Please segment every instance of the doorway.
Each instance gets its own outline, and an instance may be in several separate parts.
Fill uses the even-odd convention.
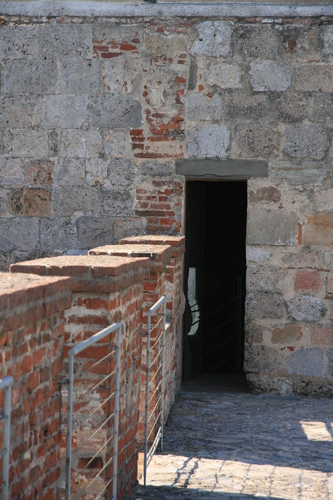
[[[247,181],[227,181],[223,182],[201,181],[186,181],[186,238],[185,285],[186,305],[184,327],[184,360],[183,379],[187,381],[205,374],[219,374],[242,373],[244,350],[244,312],[245,290],[246,253]]]

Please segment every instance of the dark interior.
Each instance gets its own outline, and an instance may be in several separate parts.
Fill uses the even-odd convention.
[[[184,337],[184,381],[188,380],[206,373],[242,373],[244,345],[244,312],[246,257],[245,250],[247,198],[247,182],[232,182],[188,181],[186,187],[186,241],[185,286],[186,301]]]

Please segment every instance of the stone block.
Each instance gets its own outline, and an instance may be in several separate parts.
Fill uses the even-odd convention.
[[[113,243],[114,223],[114,217],[83,217],[78,220],[78,244],[79,248],[84,248],[88,249],[92,248],[96,246],[100,246]]]
[[[91,126],[95,127],[121,128],[130,127],[137,128],[141,126],[141,104],[131,97],[120,94],[110,94],[104,93],[96,96],[97,97],[91,96],[88,102],[88,113]]]
[[[270,373],[283,369],[284,365],[282,356],[278,353],[272,347],[268,347],[264,345],[259,345],[253,344],[245,348],[244,357],[244,372],[260,373],[264,373],[266,372]]]
[[[0,216],[2,216],[6,215],[7,211],[7,191],[3,188],[0,187]]]
[[[52,216],[60,216],[67,217],[77,213],[80,215],[98,215],[100,208],[100,196],[99,189],[91,187],[58,187],[52,189],[52,197],[51,212]]]
[[[25,173],[21,159],[4,158],[0,158],[0,186],[8,186],[12,187],[16,185],[23,185],[25,182]]]
[[[92,59],[92,26],[90,23],[78,24],[56,24],[46,23],[39,26],[39,31],[38,35],[40,58],[44,59],[59,60],[70,59],[68,60],[85,59]]]
[[[252,245],[265,245],[280,246],[297,245],[298,239],[298,219],[295,213],[281,210],[277,211],[270,211],[250,209],[248,212],[247,239],[247,244]]]
[[[90,158],[86,160],[86,171],[85,176],[86,183],[92,186],[102,186],[106,183],[107,179],[107,168],[109,160],[102,158]]]
[[[72,129],[81,128],[84,123],[87,119],[87,105],[84,97],[78,96],[63,96],[54,95],[50,96],[47,96],[43,106],[43,113],[42,128],[53,128]]]
[[[308,64],[301,65],[294,68],[294,73],[295,79],[294,86],[295,90],[307,92],[315,92],[319,91],[326,92],[330,93],[332,89],[333,83],[333,70],[331,64],[315,63],[306,63]]]
[[[61,144],[62,130],[53,129],[48,131],[48,152],[50,157],[54,157],[59,155],[60,153]]]
[[[264,262],[268,260],[271,260],[271,254],[265,250],[260,249],[256,247],[252,247],[248,246],[246,248],[246,260],[249,261],[260,263]]]
[[[151,54],[155,56],[168,56],[174,58],[180,53],[185,53],[187,49],[187,42],[186,38],[182,35],[175,34],[153,33],[144,33],[144,49],[146,53]]]
[[[135,93],[140,95],[140,91],[142,78],[142,63],[136,54],[131,54],[131,57],[123,58],[114,58],[105,60],[101,67],[101,90],[105,92],[116,93],[122,92],[123,93]]]
[[[67,129],[62,132],[61,149],[61,156],[64,157],[80,158],[99,157],[103,155],[103,151],[102,138],[99,130],[75,130]]]
[[[191,49],[191,54],[197,55],[221,57],[228,56],[231,52],[231,39],[233,31],[233,27],[231,23],[224,21],[205,21],[197,25],[198,36],[194,42]]]
[[[10,61],[6,61],[1,74],[1,86],[3,94],[9,94],[13,95],[20,94],[30,94],[41,95],[55,93],[57,88],[58,76],[58,71],[56,62],[43,60],[39,61],[34,61],[23,59],[22,60]]]
[[[64,94],[73,94],[77,95],[82,94],[89,94],[98,93],[100,84],[99,82],[100,64],[98,60],[72,60],[67,62],[62,61],[59,65],[59,81],[58,85],[59,93]]]
[[[309,99],[307,95],[303,93],[293,93],[290,92],[286,93],[273,93],[268,96],[268,105],[266,109],[266,114],[273,120],[289,123],[295,123],[300,122],[307,118],[307,114]]]
[[[289,156],[303,159],[308,158],[314,160],[319,160],[324,157],[327,147],[326,145],[327,141],[327,131],[325,127],[321,125],[313,125],[299,124],[287,128],[285,132],[285,151]]]
[[[284,64],[273,61],[262,61],[258,60],[251,62],[250,76],[251,75],[250,80],[254,91],[278,91],[276,92],[284,91],[289,88],[292,80],[292,74],[293,76],[292,67],[288,64]]]
[[[110,157],[119,158],[127,156],[130,154],[131,145],[130,142],[129,135],[122,130],[112,129],[102,129],[102,135],[104,142],[104,147],[105,155]]]
[[[8,155],[15,157],[30,158],[40,158],[47,157],[48,153],[48,136],[46,131],[30,129],[13,129],[11,130],[7,130],[4,139],[4,152]]]
[[[301,347],[301,348],[291,354],[287,356],[285,361],[288,368],[288,375],[300,375],[312,377],[322,377],[324,369],[324,358],[323,353],[321,349],[317,348],[310,349]]]
[[[278,129],[272,126],[264,126],[253,123],[251,124],[241,124],[236,127],[236,136],[237,152],[240,157],[255,158],[267,158],[277,154],[280,147],[280,134]]]
[[[10,213],[16,216],[37,217],[41,217],[49,215],[50,209],[50,193],[48,189],[40,188],[18,188],[11,190],[8,203],[8,209]]]
[[[293,346],[295,342],[299,341],[303,335],[301,326],[294,324],[290,324],[283,327],[273,329],[272,334],[271,341],[273,344],[277,344]]]
[[[317,324],[312,327],[311,332],[311,345],[332,346],[333,344],[333,328],[329,326],[325,326]]]
[[[280,295],[276,293],[256,292],[249,292],[246,297],[245,310],[245,314],[246,320],[265,319],[279,319],[283,318],[285,309],[284,303]]]
[[[114,228],[114,241],[117,242],[122,238],[144,234],[145,228],[143,219],[140,217],[117,217],[115,221]]]
[[[15,25],[9,26],[1,26],[0,51],[0,60],[30,58],[38,58],[38,53],[39,51],[37,34],[38,32],[38,26],[33,26]]]
[[[118,216],[122,217],[129,216],[133,216],[134,194],[129,190],[121,190],[117,189],[101,188],[101,209],[102,215],[107,216]]]
[[[39,127],[41,123],[42,111],[42,96],[21,96],[11,97],[3,96],[0,100],[0,127],[15,128]]]
[[[333,274],[331,273],[329,273],[327,279],[327,293],[329,294],[333,294]]]
[[[324,26],[323,29],[322,33],[324,45],[324,49],[327,54],[333,54],[333,27],[331,26]]]
[[[209,125],[205,125],[196,127],[192,126],[189,128],[188,139],[188,153],[189,157],[205,158],[215,158],[213,157],[221,158],[226,157],[230,139],[230,132],[222,125],[213,124]]]
[[[29,184],[41,186],[52,186],[53,182],[54,162],[49,160],[30,160],[26,165],[26,169],[27,183]]]
[[[301,163],[296,163],[285,161],[276,162],[274,161],[270,168],[271,175],[270,176],[273,182],[281,184],[280,183],[286,182],[291,185],[321,185],[324,183],[327,176],[327,172],[326,165],[323,163],[304,161]]]
[[[198,71],[202,77],[199,82],[205,86],[207,85],[210,87],[218,87],[222,89],[228,89],[239,88],[242,86],[241,81],[242,72],[239,66],[225,63],[217,59],[199,58],[197,62],[198,66]]]
[[[134,185],[136,169],[136,166],[133,160],[127,159],[114,159],[109,162],[107,170],[107,175],[111,187],[121,189],[129,189]]]
[[[283,54],[281,35],[274,25],[267,26],[263,25],[255,26],[248,25],[242,26],[240,25],[237,32],[237,50],[239,54],[246,58],[254,58],[258,59],[262,58],[266,59],[270,59]]]
[[[39,247],[39,226],[37,218],[26,218],[16,217],[14,218],[6,218],[0,219],[0,232],[1,236],[0,241],[0,252],[11,252],[18,249],[23,252],[32,251]]]
[[[246,328],[245,335],[245,342],[248,343],[257,343],[261,344],[263,341],[263,330],[262,326],[257,324],[253,322],[252,321],[249,327],[250,328]]]
[[[258,291],[275,292],[280,290],[283,286],[283,281],[288,276],[288,271],[284,269],[278,269],[271,266],[265,265],[266,266],[258,265],[259,266],[248,265],[246,275],[246,287],[248,291]]]
[[[212,121],[219,121],[222,116],[222,102],[221,98],[217,95],[212,96],[211,98],[203,94],[197,93],[189,93],[186,102],[186,118],[189,120]]]
[[[55,185],[60,186],[80,186],[84,185],[85,177],[85,160],[76,158],[59,158],[58,163],[56,164],[54,176]]]
[[[223,105],[223,113],[226,117],[239,119],[244,118],[256,119],[265,117],[269,106],[268,97],[266,94],[255,94],[241,90],[234,90],[232,91],[225,91],[221,93]]]
[[[175,171],[174,163],[171,161],[166,161],[148,160],[144,160],[138,167],[138,172],[140,176],[149,177],[170,177],[174,175]]]
[[[40,222],[41,246],[45,251],[53,251],[51,252],[64,251],[70,249],[77,248],[77,229],[75,220],[68,218],[42,218]]]
[[[313,96],[311,116],[312,120],[317,123],[324,123],[333,121],[333,103],[332,99],[331,94],[324,94],[318,93]]]
[[[298,270],[296,274],[294,285],[295,291],[300,291],[311,290],[317,293],[321,289],[322,283],[321,277],[318,271],[310,271],[303,269],[305,270]]]
[[[307,224],[303,227],[303,245],[333,245],[333,213],[321,213],[313,216],[309,216],[307,220]]]
[[[326,350],[327,362],[327,375],[331,377],[333,377],[333,349],[328,349]]]
[[[314,197],[315,207],[318,212],[333,212],[333,189],[317,189],[314,193]]]
[[[254,192],[250,190],[248,195],[249,201],[250,202],[254,203],[263,202],[269,202],[278,203],[281,199],[281,193],[278,189],[273,186],[270,186],[266,187],[258,188],[256,192]]]
[[[291,317],[298,321],[317,321],[325,314],[325,310],[324,306],[322,302],[319,298],[313,296],[307,295],[302,295],[292,299],[287,302],[288,311]]]

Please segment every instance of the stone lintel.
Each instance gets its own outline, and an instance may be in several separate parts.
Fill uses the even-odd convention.
[[[196,160],[186,159],[176,160],[176,174],[185,176],[187,180],[246,180],[255,177],[268,177],[268,162],[260,160],[216,160],[200,159]]]

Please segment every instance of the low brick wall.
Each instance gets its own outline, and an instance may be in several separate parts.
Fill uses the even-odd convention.
[[[148,276],[149,258],[133,258],[98,256],[82,256],[80,257],[58,257],[38,260],[16,264],[11,267],[12,272],[30,272],[42,275],[71,276],[72,307],[66,311],[65,322],[65,339],[64,354],[73,346],[73,342],[80,342],[113,322],[121,321],[125,324],[122,333],[121,362],[121,375],[118,459],[119,470],[118,477],[118,498],[127,498],[137,483],[137,448],[136,437],[138,425],[141,354],[141,337],[140,332],[142,316],[141,310],[143,298],[143,281]],[[86,351],[85,358],[80,356],[75,367],[78,372],[109,352],[109,345],[103,343]],[[80,379],[83,385],[101,380],[105,375],[102,369],[102,373],[94,373],[88,378]],[[76,458],[74,465],[87,460],[92,455],[83,450]],[[77,434],[72,438],[74,448],[80,441],[83,435]],[[101,386],[100,392],[95,390],[95,397],[101,396],[105,386]],[[77,416],[82,419],[82,409],[77,407]],[[64,404],[66,400],[66,388],[63,392]],[[89,429],[89,422],[85,422],[84,429]]]
[[[62,369],[64,337],[64,310],[71,306],[70,279],[53,277],[41,277],[29,274],[21,275],[0,272],[0,378],[10,374],[14,379],[12,394],[11,440],[10,469],[10,489],[9,498],[13,499],[30,500],[40,498],[51,500],[57,498],[57,482],[60,471],[59,463],[61,434],[61,395],[58,384],[59,375]],[[0,395],[0,409],[4,403],[4,395],[3,390]]]

